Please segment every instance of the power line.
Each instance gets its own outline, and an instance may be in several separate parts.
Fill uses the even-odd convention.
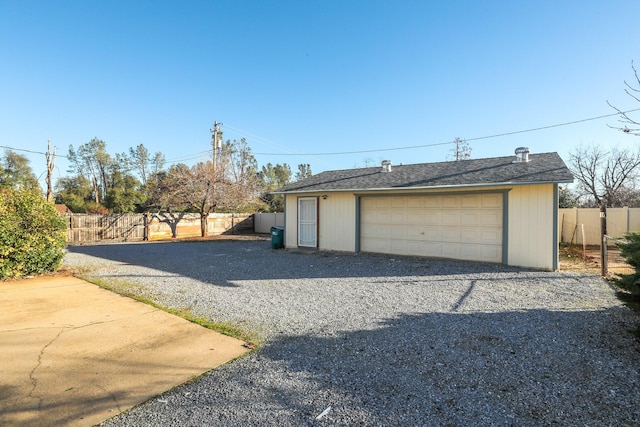
[[[31,150],[17,148],[1,145],[0,144],[0,148],[11,149],[9,150],[15,151],[19,151],[26,152],[34,154],[48,155],[47,154],[46,152],[33,151]],[[57,157],[69,158],[67,156],[61,155],[56,154],[56,158]]]
[[[407,150],[412,149],[430,147],[442,145],[455,144],[455,140],[451,141],[402,147],[380,149],[340,152],[310,153],[299,154],[279,153],[253,153],[257,155],[300,156],[318,156],[341,155],[369,153],[389,151]],[[552,128],[565,126],[619,115],[621,113],[613,113],[605,115],[556,124],[533,128],[490,135],[470,138],[461,138],[467,141],[474,141],[494,138],[518,134],[538,131]],[[623,113],[628,113],[640,111],[640,108],[620,112]]]
[[[465,139],[466,141],[470,141],[486,139],[499,137],[542,130],[558,127],[566,126],[579,123],[596,120],[600,119],[619,115],[620,113],[615,113],[579,120],[557,124],[534,128],[523,130],[504,133],[480,137],[470,138]],[[640,111],[640,107],[636,109],[628,110],[621,113],[628,113],[638,111]]]
[[[400,147],[378,149],[336,152],[312,153],[300,153],[253,134],[231,126],[226,126],[239,133],[248,135],[255,139],[260,141],[265,144],[288,151],[290,153],[268,153],[254,152],[253,155],[276,156],[320,156],[343,155],[405,150],[452,144],[456,144],[455,140],[443,142]],[[533,128],[470,138],[461,138],[467,141],[475,141],[532,132],[571,125],[629,113],[640,111],[640,108],[629,110],[577,120]],[[214,150],[206,150],[194,155],[188,155],[184,157],[165,161],[170,164],[199,158],[209,155]],[[0,148],[10,149],[10,150],[26,152],[34,154],[46,155],[45,152],[36,151],[0,145]],[[60,155],[56,156],[68,159],[68,156]]]

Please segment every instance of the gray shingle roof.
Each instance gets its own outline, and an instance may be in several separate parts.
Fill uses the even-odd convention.
[[[330,171],[326,171],[278,189],[274,193],[295,193],[300,192],[393,189],[409,189],[490,185],[489,186],[540,183],[565,183],[573,181],[573,176],[559,155],[555,153],[529,154],[530,162],[514,163],[514,156],[458,161],[404,165],[394,165],[391,172],[381,172],[381,167],[373,167]]]

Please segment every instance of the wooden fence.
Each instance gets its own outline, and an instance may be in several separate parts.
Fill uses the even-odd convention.
[[[199,237],[201,233],[199,215],[182,213],[172,214],[165,213],[161,214],[67,214],[69,225],[67,233],[67,244],[78,244],[103,241],[132,241],[155,240],[172,238]],[[250,233],[254,231],[254,214],[238,213],[222,214],[216,213],[208,215],[207,222],[207,235],[236,234]]]

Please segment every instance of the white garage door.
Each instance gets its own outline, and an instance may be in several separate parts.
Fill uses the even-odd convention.
[[[360,246],[361,251],[393,254],[412,255],[493,262],[502,262],[503,202],[501,193],[481,194],[412,196],[361,197]]]

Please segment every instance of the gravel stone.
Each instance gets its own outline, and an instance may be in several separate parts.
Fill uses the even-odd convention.
[[[542,425],[640,425],[640,344],[632,332],[640,325],[638,316],[619,302],[610,286],[598,277],[581,274],[537,271],[491,264],[369,254],[272,250],[268,239],[118,244],[69,247],[64,263],[71,267],[92,267],[91,276],[130,284],[129,290],[170,308],[190,308],[195,314],[242,325],[260,334],[264,344],[249,355],[225,365],[103,423],[108,426],[364,425],[368,426],[499,425],[537,426]]]

